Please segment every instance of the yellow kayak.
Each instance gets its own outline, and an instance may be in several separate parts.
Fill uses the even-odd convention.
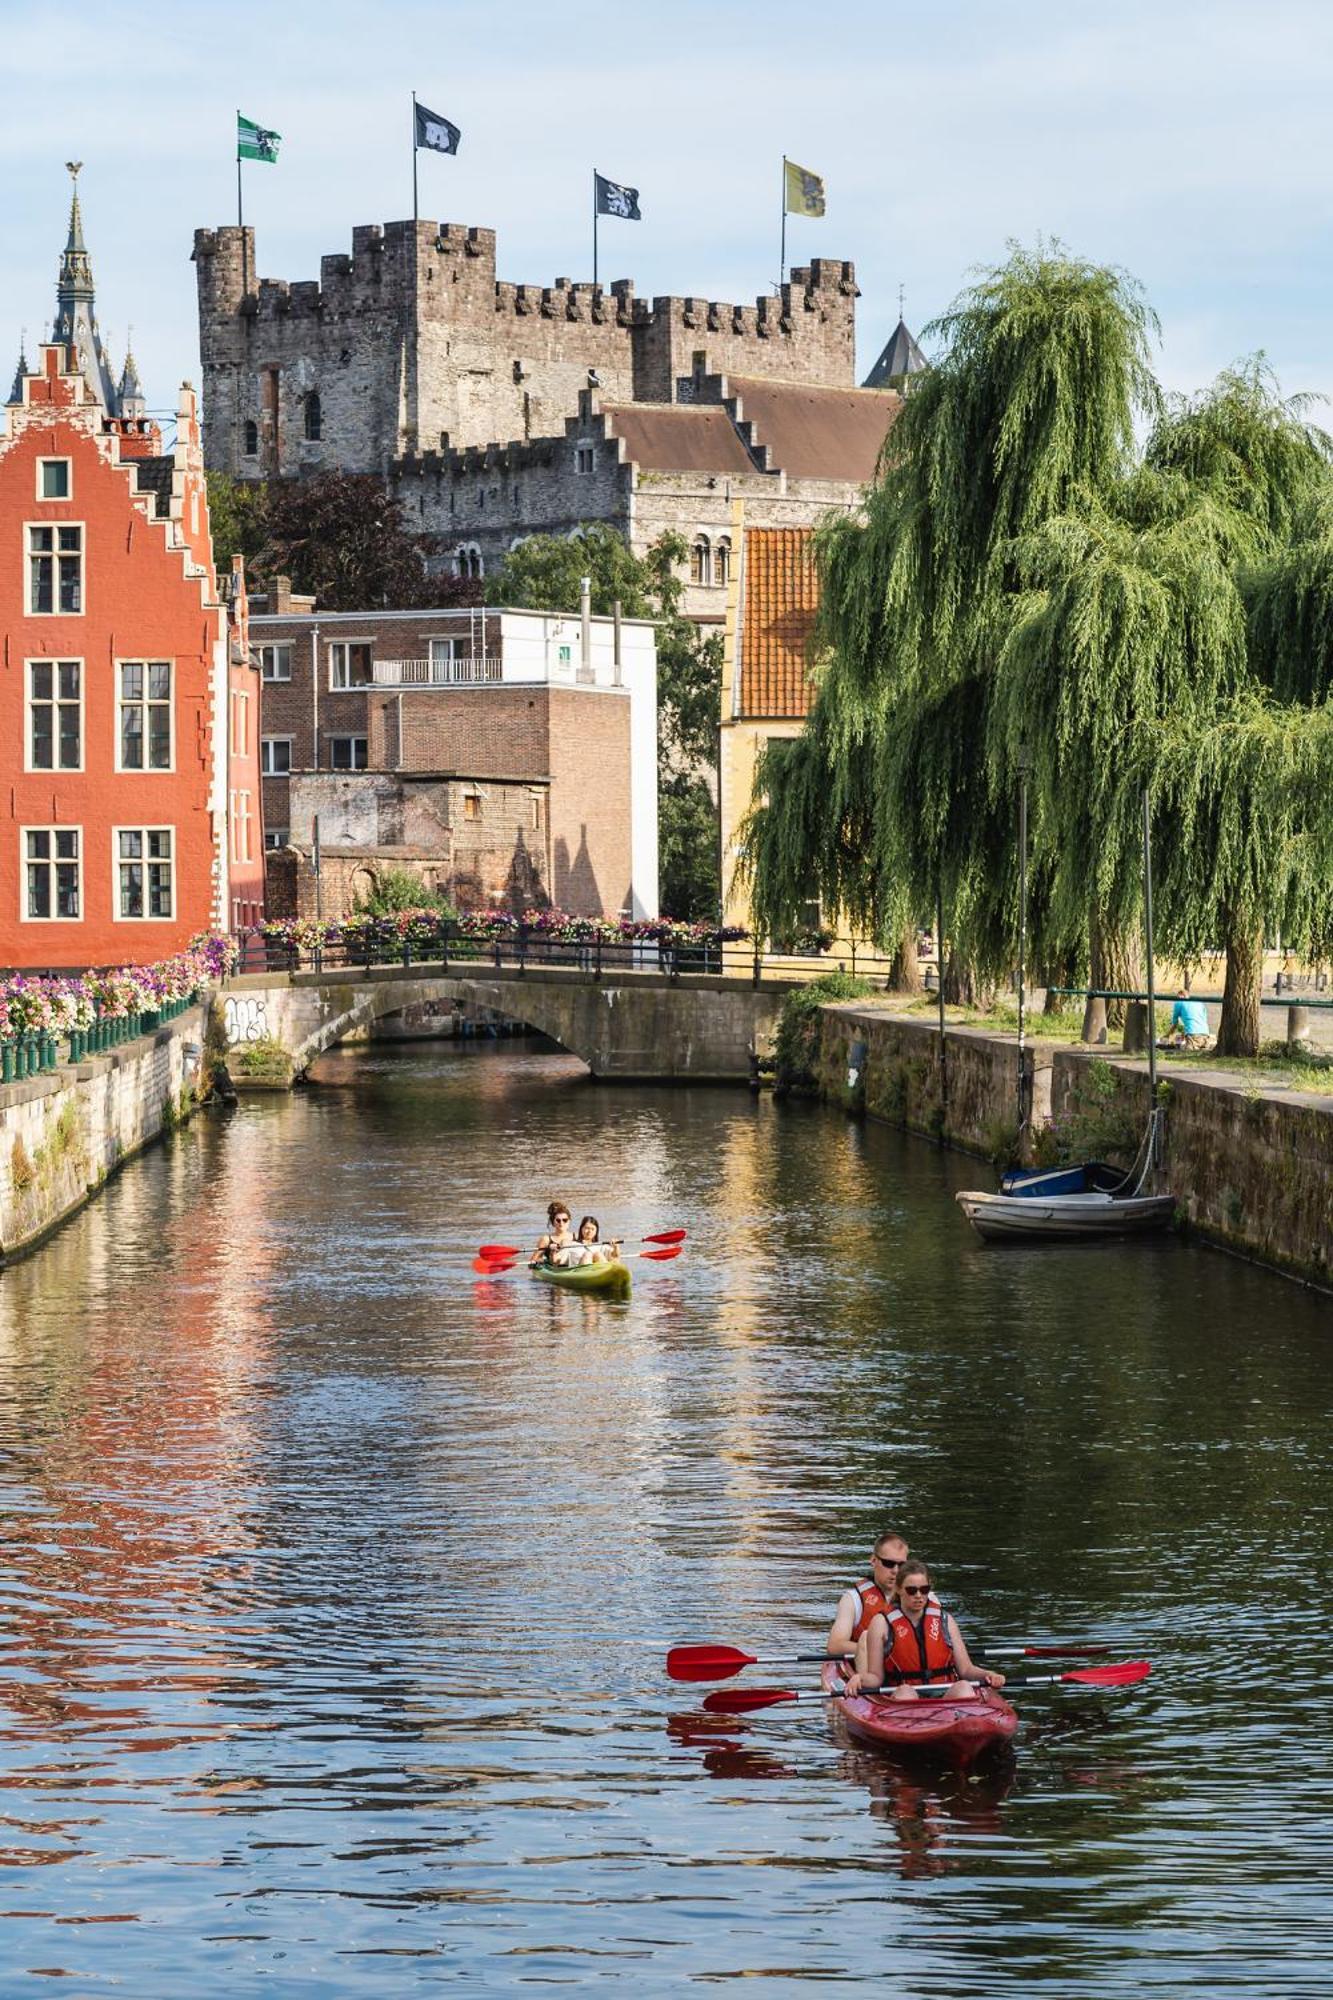
[[[622,1299],[630,1295],[632,1284],[631,1274],[627,1263],[616,1261],[565,1268],[540,1263],[530,1267],[532,1276],[544,1282],[577,1291],[596,1293]]]

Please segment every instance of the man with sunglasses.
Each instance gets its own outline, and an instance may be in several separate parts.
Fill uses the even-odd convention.
[[[909,1546],[905,1536],[889,1528],[878,1535],[870,1559],[871,1574],[844,1591],[838,1603],[836,1614],[826,1641],[826,1652],[833,1657],[841,1657],[854,1651],[858,1641],[876,1615],[886,1614],[893,1599],[893,1587],[897,1569],[909,1557]]]

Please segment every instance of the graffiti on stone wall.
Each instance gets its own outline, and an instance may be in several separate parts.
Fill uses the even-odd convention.
[[[224,1000],[223,1015],[225,1041],[228,1048],[263,1039],[268,1035],[268,1029],[265,999],[254,995],[229,996]]]

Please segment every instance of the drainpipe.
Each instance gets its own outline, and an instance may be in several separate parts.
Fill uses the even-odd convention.
[[[319,729],[319,627],[317,621],[312,628],[312,725],[313,737],[312,768],[317,771],[320,767]]]
[[[581,660],[582,676],[586,681],[591,663],[590,606],[591,590],[591,578],[585,575],[581,580],[581,602],[580,607],[581,629]]]
[[[613,605],[613,684],[618,687],[623,684],[622,661],[622,602],[617,598]]]

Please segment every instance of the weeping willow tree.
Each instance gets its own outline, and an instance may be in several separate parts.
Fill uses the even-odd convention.
[[[942,345],[938,362],[916,382],[896,422],[862,515],[835,523],[820,536],[821,607],[816,639],[824,659],[806,758],[765,760],[752,836],[756,906],[767,907],[801,878],[830,880],[828,835],[819,817],[843,780],[845,805],[837,855],[844,909],[871,908],[881,932],[890,906],[924,918],[943,900],[956,950],[967,966],[954,980],[987,980],[1012,965],[1016,887],[1013,830],[1014,757],[990,724],[997,672],[1020,601],[1014,550],[1050,520],[1117,486],[1133,460],[1135,419],[1155,416],[1161,404],[1147,356],[1153,318],[1136,286],[1123,273],[1083,262],[1052,246],[1013,251],[1006,265],[984,275],[927,334]],[[1075,927],[1049,923],[1044,885],[1050,862],[1039,846],[1034,858],[1033,930],[1038,951],[1069,955]]]
[[[1228,939],[1226,982],[1218,1054],[1248,1056],[1258,1053],[1263,936],[1277,930],[1298,950],[1323,955],[1333,942],[1333,702],[1310,707],[1273,705],[1251,692],[1224,718],[1202,723],[1182,719],[1141,733],[1131,767],[1134,800],[1141,782],[1150,788],[1158,869],[1158,922],[1163,943],[1185,961],[1197,960],[1219,935]]]

